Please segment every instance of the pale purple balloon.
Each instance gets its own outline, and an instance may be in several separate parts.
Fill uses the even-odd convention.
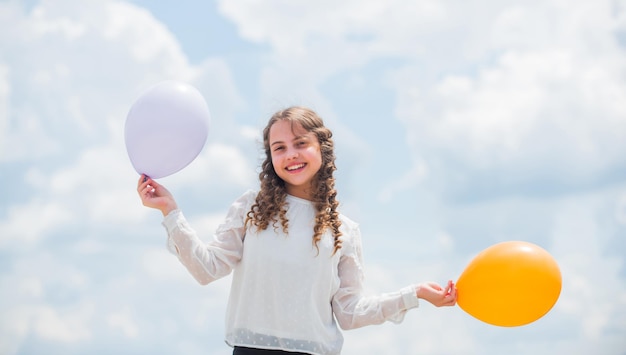
[[[202,150],[207,140],[210,120],[210,114],[208,106],[203,97],[197,89],[185,83],[174,81],[164,81],[146,90],[133,104],[127,116],[125,127],[125,141],[128,154],[134,168],[140,174],[145,174],[154,179],[165,177],[180,171],[194,160]]]

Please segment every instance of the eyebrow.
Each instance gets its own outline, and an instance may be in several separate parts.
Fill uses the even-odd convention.
[[[296,141],[302,139],[310,139],[308,136],[309,131],[307,133],[297,136],[292,139],[292,141]],[[270,144],[270,146],[273,146],[277,144],[284,144],[284,142],[282,141],[275,141]]]
[[[271,142],[271,146],[272,146],[279,144],[283,144],[283,141],[276,141],[272,143]]]

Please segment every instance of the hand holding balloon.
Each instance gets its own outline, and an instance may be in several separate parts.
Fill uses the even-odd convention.
[[[139,178],[137,190],[144,206],[160,210],[165,217],[168,214],[172,211],[178,208],[175,200],[172,194],[163,186],[145,175],[143,175]]]
[[[428,282],[420,284],[417,293],[418,298],[422,298],[437,307],[446,306],[454,306],[456,303],[457,294],[456,293],[456,289],[452,281],[448,281],[448,283],[445,289],[438,284],[434,282]]]

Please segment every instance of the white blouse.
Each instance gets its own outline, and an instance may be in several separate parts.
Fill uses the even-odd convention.
[[[333,256],[334,239],[329,229],[323,236],[316,249],[312,241],[315,208],[312,202],[287,195],[288,234],[284,234],[280,223],[261,231],[252,226],[244,227],[246,215],[255,200],[256,192],[248,191],[232,204],[224,221],[218,228],[211,243],[202,242],[188,223],[180,210],[173,211],[164,218],[163,224],[168,234],[168,247],[200,284],[207,284],[234,271],[226,317],[226,340],[227,345],[303,352],[320,355],[339,354],[343,344],[343,338],[337,324],[344,330],[390,321],[398,323],[402,321],[407,310],[419,306],[415,285],[406,287],[396,292],[373,296],[363,295],[363,273],[360,231],[357,224],[341,214],[342,248]]]

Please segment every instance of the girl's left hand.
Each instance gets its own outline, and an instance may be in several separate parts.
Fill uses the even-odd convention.
[[[454,306],[456,303],[457,295],[457,291],[455,287],[453,282],[449,280],[446,287],[442,288],[438,283],[432,282],[428,282],[420,284],[417,293],[418,298],[422,298],[431,303],[436,307],[449,306]]]

